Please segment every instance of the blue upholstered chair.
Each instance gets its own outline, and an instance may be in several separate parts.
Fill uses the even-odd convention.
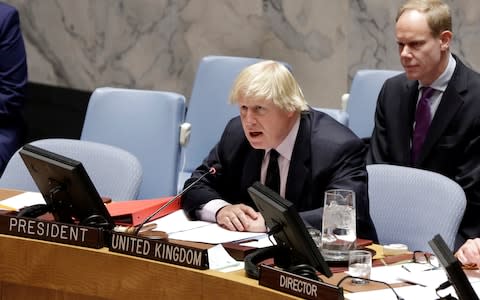
[[[149,90],[142,90],[104,87],[96,89],[90,98],[81,135],[81,140],[95,141],[116,146],[125,149],[137,157],[142,165],[144,175],[138,198],[141,199],[154,198],[176,194],[179,165],[180,149],[179,139],[180,125],[184,121],[185,109],[185,97],[175,93]]]
[[[100,195],[101,196],[109,197],[116,201],[121,200],[136,199],[142,179],[142,168],[140,162],[135,156],[124,150],[116,147],[104,144],[70,139],[44,139],[32,142],[31,144],[49,151],[81,162]],[[18,189],[18,190],[39,192],[39,191],[24,163],[22,159],[17,151],[10,160],[0,180],[0,188]]]
[[[349,119],[349,128],[357,135],[361,138],[370,138],[373,132],[375,110],[378,96],[385,80],[401,73],[401,71],[393,70],[384,70],[367,69],[357,71],[353,79],[346,107]]]
[[[462,188],[454,181],[440,174],[429,171],[414,168],[392,165],[378,164],[367,166],[368,176],[368,191],[370,203],[370,213],[378,234],[380,244],[401,243],[406,244],[411,251],[419,250],[424,251],[431,251],[428,242],[436,234],[440,234],[445,240],[450,249],[454,250],[458,229],[466,207],[466,197]]]

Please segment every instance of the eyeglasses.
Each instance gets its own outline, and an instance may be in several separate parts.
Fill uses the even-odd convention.
[[[440,266],[439,262],[436,256],[432,254],[426,253],[422,251],[415,251],[414,250],[412,259],[413,263],[426,264],[430,265],[432,267],[431,268],[427,270],[431,270],[439,268]]]

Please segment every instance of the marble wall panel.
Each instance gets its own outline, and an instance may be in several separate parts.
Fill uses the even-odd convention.
[[[290,64],[310,103],[315,106],[340,107],[340,97],[346,91],[355,72],[363,68],[379,68],[400,69],[394,34],[394,18],[401,0],[244,0],[7,0],[19,10],[27,49],[30,81],[90,91],[100,86],[119,86],[123,87],[167,90],[189,95],[200,58],[207,55],[231,55],[260,57],[285,61]],[[477,53],[480,46],[479,25],[480,2],[476,0],[449,0],[454,18],[454,38],[453,51],[478,71],[480,67],[480,57]]]

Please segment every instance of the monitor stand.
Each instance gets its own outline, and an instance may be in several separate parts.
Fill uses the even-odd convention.
[[[62,200],[62,196],[57,199],[57,195],[64,190],[63,186],[59,184],[50,189],[49,194],[50,201],[47,202],[54,203],[54,205],[42,204],[37,204],[33,205],[23,208],[18,212],[17,217],[37,218],[47,213],[52,213],[54,217],[55,221],[70,224],[74,223],[78,225],[106,229],[111,229],[110,225],[106,219],[102,216],[98,215],[93,215],[89,216],[80,222],[74,222],[73,218],[69,219],[62,218],[61,216],[65,216],[70,214],[69,212],[70,208],[65,206],[67,205]],[[63,211],[63,213],[58,213]]]

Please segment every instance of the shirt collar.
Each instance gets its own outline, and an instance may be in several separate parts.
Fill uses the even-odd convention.
[[[282,156],[286,158],[286,159],[290,161],[291,159],[292,154],[299,128],[301,116],[299,115],[297,119],[291,129],[289,133],[283,141],[276,147],[276,151]],[[270,153],[268,152],[272,149],[266,149],[268,150],[264,154]]]
[[[443,92],[445,91],[451,78],[453,75],[456,65],[456,61],[452,54],[450,52],[449,57],[448,65],[444,71],[430,86],[436,90]],[[419,81],[419,89],[420,89],[425,86],[423,86]]]

